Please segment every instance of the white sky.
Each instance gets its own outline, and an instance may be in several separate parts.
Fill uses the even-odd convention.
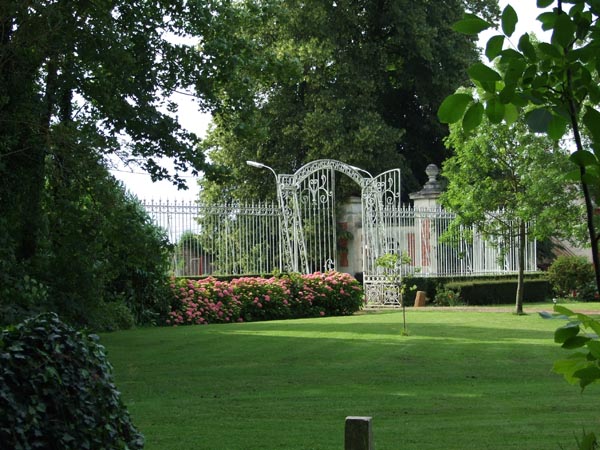
[[[132,172],[124,166],[119,169],[111,171],[114,176],[123,182],[127,189],[141,199],[192,201],[197,199],[199,190],[196,177],[186,178],[188,190],[184,191],[179,190],[167,181],[153,183],[148,175],[137,168]],[[205,135],[211,119],[210,115],[200,112],[197,105],[192,97],[176,94],[173,98],[179,105],[178,121],[183,127],[201,136]],[[523,33],[533,31],[541,37],[542,33],[539,23],[534,19],[541,13],[536,7],[536,0],[499,0],[501,11],[509,2],[517,12],[519,19],[516,30],[513,36],[515,47],[518,39]],[[483,46],[489,37],[496,33],[492,32],[482,35]],[[172,168],[172,164],[167,160],[162,160],[165,167]]]

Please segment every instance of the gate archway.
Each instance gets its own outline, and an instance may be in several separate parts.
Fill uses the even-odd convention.
[[[387,229],[394,226],[392,210],[400,208],[400,169],[393,169],[374,177],[366,171],[336,160],[325,159],[311,162],[302,167],[292,175],[277,175],[278,196],[281,212],[281,235],[283,246],[284,266],[289,271],[308,273],[337,269],[337,226],[335,185],[337,172],[346,175],[359,185],[361,192],[361,240],[363,275],[365,294],[370,304],[379,305],[398,305],[400,277],[399,273],[387,273],[375,263],[378,258],[387,253],[399,253],[398,243],[391,241]]]

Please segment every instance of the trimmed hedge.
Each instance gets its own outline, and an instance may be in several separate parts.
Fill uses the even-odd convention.
[[[468,305],[491,305],[513,303],[516,297],[517,285],[517,280],[483,280],[481,281],[459,282],[452,282],[445,285],[448,289],[458,290],[463,301]],[[552,290],[548,280],[538,279],[536,280],[525,280],[524,293],[524,302],[530,303],[541,302],[545,301],[552,297]]]
[[[460,290],[460,297],[466,305],[491,305],[512,303],[516,296],[517,280],[514,275],[501,275],[486,277],[446,277],[432,278],[418,277],[406,279],[410,286],[416,286],[416,290],[406,292],[406,305],[412,305],[417,291],[425,291],[428,298],[432,303],[437,291],[446,288],[454,290]],[[552,289],[545,272],[525,275],[525,282],[524,301],[529,303],[536,302],[542,302],[552,298]]]
[[[166,325],[223,323],[245,321],[257,321],[331,315],[349,315],[359,310],[364,305],[364,297],[362,288],[356,279],[346,273],[332,272],[322,273],[318,272],[309,275],[289,274],[277,278],[243,277],[225,281],[210,277],[197,280],[191,279],[174,279],[171,284],[173,295],[169,316]]]
[[[112,370],[102,346],[98,344],[96,335],[87,336],[62,323],[55,313],[47,313],[25,321],[17,326],[1,331],[0,340],[0,449],[142,449],[144,444],[143,436],[134,427],[112,379]]]

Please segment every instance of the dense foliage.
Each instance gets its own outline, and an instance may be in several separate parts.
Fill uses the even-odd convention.
[[[560,297],[573,297],[585,301],[596,300],[594,289],[590,289],[594,281],[594,272],[592,264],[584,257],[578,256],[570,256],[562,255],[557,257],[548,269],[548,280],[551,284],[556,295]]]
[[[168,42],[165,36],[183,34],[184,26],[194,22],[197,31],[202,20],[201,5],[170,0],[146,1],[82,2],[36,0],[29,2],[6,0],[0,4],[0,322],[14,322],[25,314],[52,309],[67,315],[67,319],[88,325],[107,311],[128,314],[122,307],[111,305],[116,299],[126,305],[137,320],[147,320],[147,312],[155,301],[164,263],[164,237],[149,225],[139,206],[126,197],[106,171],[107,159],[112,155],[146,168],[154,179],[169,178],[171,174],[157,164],[160,157],[170,157],[178,171],[206,168],[202,155],[195,148],[197,137],[181,129],[174,117],[175,107],[167,99],[176,89],[189,85],[201,58],[191,47]],[[174,182],[182,181],[175,175]]]
[[[221,197],[225,186],[232,196],[264,196],[274,192],[272,179],[245,164],[245,160],[255,160],[273,167],[279,173],[292,173],[309,161],[325,158],[337,159],[377,174],[396,166],[403,169],[405,193],[420,187],[414,176],[423,178],[426,165],[440,162],[449,154],[441,142],[448,130],[437,121],[435,114],[442,99],[464,82],[466,68],[478,58],[474,39],[453,33],[451,26],[467,8],[493,19],[498,11],[496,0],[447,0],[434,2],[401,0],[325,2],[321,1],[246,0],[232,3],[226,14],[215,15],[208,31],[203,37],[201,49],[208,63],[203,69],[211,75],[215,103],[214,128],[202,146],[222,168],[225,176],[205,185],[215,190],[208,193]]]
[[[566,178],[578,181],[583,195],[587,218],[586,223],[595,271],[596,290],[600,292],[600,258],[595,206],[600,196],[600,161],[598,154],[600,147],[600,90],[598,81],[600,77],[600,20],[600,6],[596,0],[538,0],[537,5],[541,13],[537,18],[543,29],[552,33],[549,42],[539,41],[527,32],[517,39],[513,37],[519,17],[512,6],[507,5],[502,13],[499,33],[488,39],[485,53],[493,68],[481,62],[472,65],[467,71],[471,80],[483,94],[476,96],[461,91],[446,98],[438,111],[440,120],[447,123],[460,123],[465,132],[480,131],[484,114],[491,123],[511,123],[524,114],[531,131],[543,133],[555,141],[571,136],[576,151],[569,157],[578,168],[563,174]],[[472,37],[485,29],[493,28],[493,23],[470,13],[453,26],[458,31]]]
[[[41,311],[55,311],[68,321],[96,329],[128,328],[133,323],[151,323],[167,312],[169,245],[165,233],[153,224],[141,205],[131,197],[109,176],[104,168],[65,160],[63,170],[79,169],[65,188],[64,179],[52,174],[48,177],[49,194],[43,197],[41,206],[44,213],[44,228],[39,241],[45,251],[32,261],[9,264],[4,261],[0,291],[0,323],[15,323],[23,318]]]
[[[515,294],[516,313],[523,313],[523,291],[526,239],[571,238],[581,221],[582,215],[575,201],[579,194],[576,184],[565,180],[563,174],[575,167],[568,159],[568,153],[560,148],[548,137],[530,132],[524,120],[519,118],[510,124],[502,123],[496,124],[483,117],[483,126],[475,133],[465,131],[459,124],[452,124],[445,144],[454,149],[455,154],[444,162],[442,174],[448,181],[447,189],[440,198],[442,205],[457,214],[451,228],[459,231],[463,227],[476,225],[479,231],[490,240],[490,245],[502,245],[506,242],[514,242],[517,248],[520,287]]]
[[[171,310],[166,323],[175,325],[192,324],[224,323],[240,321],[251,321],[296,318],[303,317],[349,315],[359,310],[364,300],[361,285],[351,275],[335,272],[327,272],[308,275],[294,274],[280,277],[262,278],[243,277],[226,282],[211,277],[199,280],[179,279],[172,281],[173,300]]]
[[[55,314],[44,314],[26,321],[13,328],[3,330],[0,336],[0,433],[0,447],[4,449],[98,449],[102,448],[119,449],[142,449],[144,441],[142,436],[133,425],[112,380],[112,369],[106,358],[104,348],[98,344],[96,336],[87,336],[62,323]]]
[[[554,334],[554,341],[566,350],[572,351],[568,358],[555,361],[553,367],[553,371],[564,376],[565,380],[571,384],[579,384],[582,393],[589,385],[600,382],[600,321],[596,318],[589,315],[575,312],[560,305],[554,305],[554,315],[544,312],[539,314],[546,319],[561,319],[569,321],[563,326],[558,328]],[[595,432],[583,429],[581,437],[577,439],[577,448],[581,450],[593,450],[598,448],[600,444]]]

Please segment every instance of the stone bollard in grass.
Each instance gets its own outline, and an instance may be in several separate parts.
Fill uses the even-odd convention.
[[[374,450],[371,421],[372,423],[372,417],[365,417],[347,416],[345,422],[345,443],[344,450]]]
[[[414,308],[415,307],[422,307],[426,306],[426,292],[422,291],[417,291],[415,298]]]

